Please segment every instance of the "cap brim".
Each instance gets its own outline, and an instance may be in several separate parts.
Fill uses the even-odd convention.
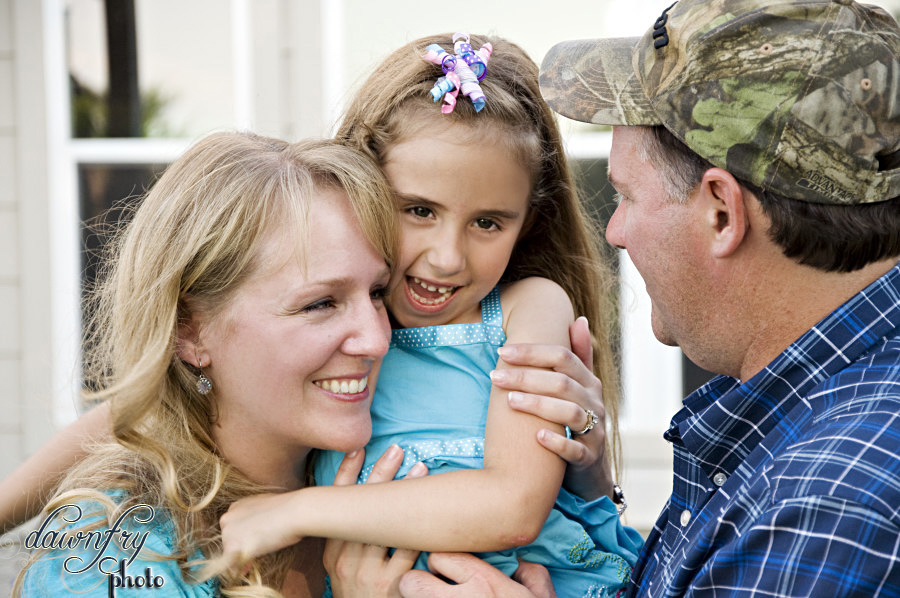
[[[652,108],[637,78],[632,63],[632,52],[640,37],[565,41],[553,46],[543,60],[540,71],[540,88],[544,98],[553,110],[566,117],[589,123],[611,125],[655,125],[662,123]]]

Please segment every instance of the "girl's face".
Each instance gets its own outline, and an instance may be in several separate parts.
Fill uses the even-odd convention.
[[[364,446],[372,432],[369,411],[377,370],[389,344],[390,330],[383,299],[390,275],[384,260],[366,240],[343,191],[327,190],[311,201],[305,247],[298,250],[285,230],[271,231],[262,246],[258,270],[245,281],[220,314],[201,327],[200,338],[205,372],[213,382],[217,413],[212,433],[227,459],[250,476],[271,479],[280,472],[291,471],[312,447],[346,451]]]
[[[480,302],[500,280],[526,221],[532,176],[495,138],[480,139],[470,126],[444,123],[437,132],[424,129],[390,147],[385,156],[384,170],[399,199],[401,228],[400,256],[388,299],[391,313],[402,327],[411,327],[477,322],[481,319]]]

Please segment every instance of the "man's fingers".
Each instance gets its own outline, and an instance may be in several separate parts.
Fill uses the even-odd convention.
[[[548,571],[544,566],[538,564],[526,562],[520,562],[518,569],[513,573],[513,578],[527,588],[534,594],[536,598],[556,598],[556,594]]]
[[[429,572],[414,570],[408,572],[401,578],[399,586],[403,598],[451,598],[455,596],[479,595],[465,592],[471,592],[472,588],[461,588],[474,574],[473,566],[479,569],[483,566],[491,567],[473,555],[460,553],[432,553],[429,557],[428,562],[429,568],[434,572],[454,582],[459,585],[450,585]]]
[[[413,569],[404,574],[401,578],[399,584],[399,588],[401,595],[405,598],[452,598],[454,595],[454,586],[450,586],[436,577],[432,574],[425,571]]]

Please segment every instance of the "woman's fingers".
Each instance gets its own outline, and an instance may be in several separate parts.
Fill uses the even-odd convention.
[[[492,371],[490,375],[494,385],[507,390],[520,392],[526,394],[538,395],[573,401],[580,405],[594,407],[590,403],[592,395],[602,395],[602,386],[598,379],[594,378],[589,384],[585,384],[566,373],[539,369],[523,368],[504,368]]]
[[[332,485],[338,486],[351,485],[355,484],[363,464],[365,455],[364,450],[356,450],[345,455],[340,464]]]
[[[546,396],[522,393],[517,391],[511,391],[508,396],[508,403],[513,409],[530,413],[550,422],[560,424],[576,431],[583,429],[587,420],[585,409],[580,402],[589,403],[582,395],[581,401],[557,398]],[[605,411],[601,404],[593,404],[588,407],[594,411],[598,418],[595,428],[600,427],[605,423]]]
[[[379,458],[375,463],[372,470],[367,479],[367,483],[372,483],[383,482],[393,480],[403,462],[403,450],[397,445],[391,445]]]
[[[597,454],[584,444],[578,441],[570,439],[565,436],[548,429],[543,429],[538,432],[537,437],[538,441],[543,447],[559,456],[568,463],[570,467],[580,471],[591,467],[597,462]]]
[[[593,352],[592,341],[587,318],[581,316],[574,321],[570,326],[569,330],[570,338],[570,343],[572,351],[588,369],[593,370]]]

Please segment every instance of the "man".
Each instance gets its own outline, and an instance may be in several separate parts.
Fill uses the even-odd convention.
[[[885,12],[848,1],[681,0],[666,9],[642,38],[574,41],[556,45],[543,62],[541,84],[546,99],[560,114],[582,121],[614,125],[608,173],[621,198],[607,229],[607,240],[628,252],[645,281],[652,303],[652,328],[659,341],[681,347],[689,359],[721,375],[685,399],[665,436],[674,450],[673,491],[632,573],[631,596],[900,596],[900,264],[900,28]],[[489,578],[495,589],[502,583],[472,561],[456,561],[453,579]]]

